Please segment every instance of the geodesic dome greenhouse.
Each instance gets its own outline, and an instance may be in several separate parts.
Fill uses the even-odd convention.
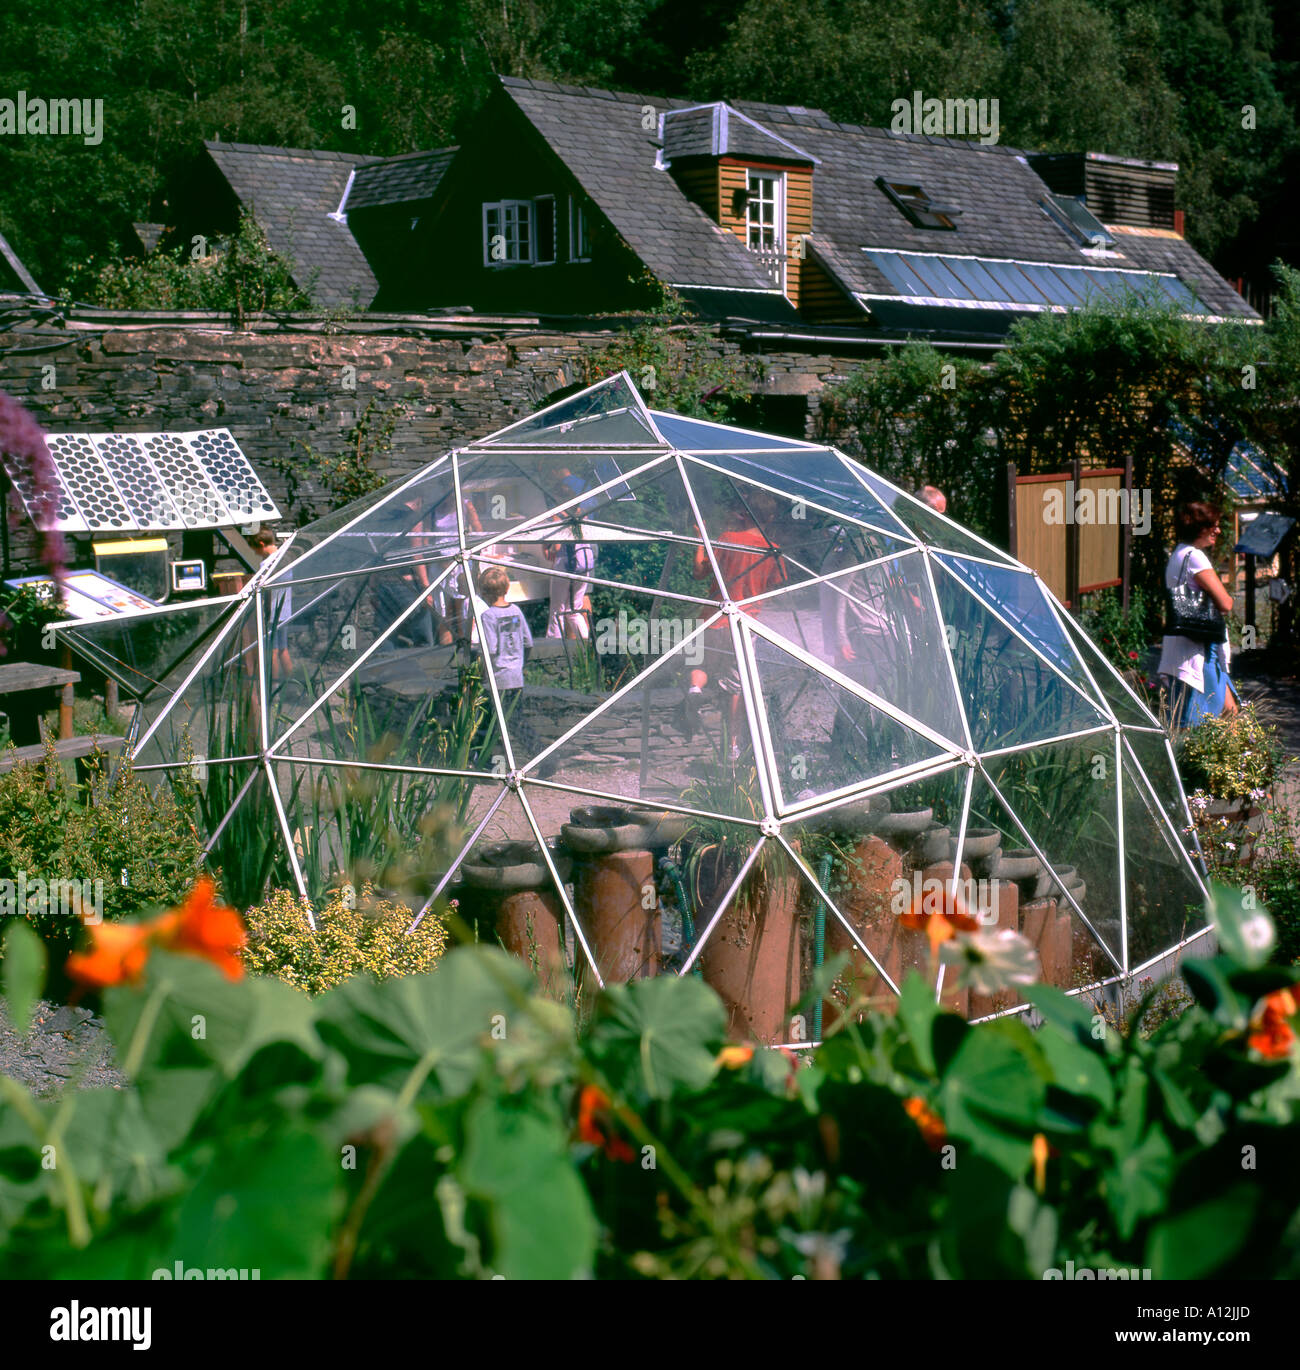
[[[1070,991],[1138,972],[1206,931],[1203,869],[1168,741],[1157,720],[1031,570],[834,449],[652,410],[622,373],[494,434],[453,449],[408,478],[300,530],[240,595],[64,628],[65,641],[117,680],[134,704],[133,770],[189,789],[229,898],[251,902],[278,881],[318,903],[332,886],[370,882],[406,897],[415,923],[453,897],[483,925],[523,920],[532,955],[598,983],[635,975],[703,972],[729,1003],[733,1030],[776,1041],[802,1036],[791,1018],[820,961],[843,950],[849,962],[820,1009],[896,992],[909,967],[930,968],[928,940],[897,918],[935,880],[980,906],[985,925],[1022,932],[1038,949],[1044,979]],[[935,990],[972,1018],[1023,1005],[1016,988],[945,984],[940,968]]]

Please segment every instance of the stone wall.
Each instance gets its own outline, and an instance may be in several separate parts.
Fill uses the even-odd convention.
[[[335,454],[369,400],[404,401],[408,411],[395,430],[383,470],[392,476],[411,472],[453,444],[477,438],[533,411],[556,391],[583,379],[583,358],[606,348],[617,335],[612,329],[594,326],[580,331],[545,331],[533,320],[432,319],[365,316],[332,332],[286,328],[233,331],[204,316],[126,316],[87,311],[56,327],[41,321],[0,332],[0,389],[22,401],[49,432],[183,430],[222,426],[230,429],[284,509],[285,481],[272,462],[301,458],[301,443]],[[788,433],[808,429],[822,382],[852,370],[863,359],[795,351],[765,354],[754,391],[758,397],[780,396],[781,428]],[[20,524],[11,537],[13,574],[29,569],[31,531]],[[755,349],[718,331],[711,346],[720,353]]]

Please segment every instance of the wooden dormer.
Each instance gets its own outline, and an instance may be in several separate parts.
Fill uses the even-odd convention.
[[[718,224],[735,235],[768,266],[773,281],[797,309],[804,265],[803,236],[812,232],[813,174],[817,159],[734,108],[722,102],[667,112],[662,118],[663,161],[683,191]]]

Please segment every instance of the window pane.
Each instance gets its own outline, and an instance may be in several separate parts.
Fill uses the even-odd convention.
[[[536,231],[536,253],[535,260],[539,263],[549,263],[555,261],[555,201],[549,197],[544,197],[535,201]]]

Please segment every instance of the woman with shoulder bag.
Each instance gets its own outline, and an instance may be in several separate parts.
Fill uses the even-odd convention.
[[[1179,541],[1166,566],[1166,627],[1158,673],[1164,679],[1178,727],[1191,727],[1206,717],[1236,714],[1240,705],[1228,674],[1226,614],[1233,608],[1232,596],[1216,574],[1207,555],[1220,530],[1220,516],[1213,507],[1200,501],[1183,505],[1178,514]]]

